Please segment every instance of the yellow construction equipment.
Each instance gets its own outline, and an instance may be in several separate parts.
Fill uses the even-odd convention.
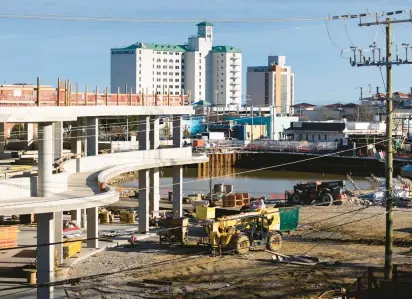
[[[299,217],[299,209],[295,207],[290,208],[283,208],[259,209],[252,212],[248,212],[236,215],[226,216],[205,225],[205,230],[208,235],[208,239],[198,243],[211,246],[213,254],[220,253],[224,250],[234,251],[239,254],[246,254],[250,248],[266,248],[272,251],[277,251],[281,248],[282,242],[281,232],[296,230]]]
[[[6,168],[7,170],[16,171],[20,171],[32,169],[32,166],[30,165],[19,165],[17,166],[9,166]]]

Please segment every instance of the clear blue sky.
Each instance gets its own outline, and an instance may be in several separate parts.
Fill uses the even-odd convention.
[[[154,24],[57,21],[0,19],[0,83],[14,83],[19,82],[34,83],[36,77],[40,76],[43,84],[56,85],[57,77],[78,81],[80,85],[97,86],[101,89],[110,84],[110,48],[126,46],[136,42],[185,43],[189,35],[196,33],[195,23],[162,23]],[[379,69],[375,67],[352,68],[347,59],[341,59],[339,51],[332,44],[327,34],[325,22],[261,23],[215,23],[215,44],[228,44],[242,49],[244,73],[249,65],[265,65],[268,55],[287,55],[287,63],[292,66],[296,77],[296,102],[308,102],[319,104],[338,102],[356,102],[359,96],[358,87],[383,85]],[[210,0],[206,1],[186,0],[161,0],[153,1],[131,0],[59,0],[1,0],[1,13],[138,18],[187,18],[203,20],[231,18],[274,18],[319,17],[361,13],[367,10],[374,12],[412,8],[412,0],[292,0]],[[357,27],[357,20],[348,20],[347,25],[348,34],[355,45],[366,48],[376,39],[379,46],[384,47],[384,28],[374,27]],[[329,28],[332,38],[339,48],[347,49],[352,45],[347,37],[343,20],[329,22]],[[412,87],[411,66],[394,67],[394,90]],[[412,24],[395,26],[394,44],[412,43]],[[243,86],[245,92],[246,80],[244,75]]]

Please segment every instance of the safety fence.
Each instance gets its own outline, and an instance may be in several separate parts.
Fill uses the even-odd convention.
[[[17,95],[10,93],[10,89],[4,89],[0,86],[0,106],[5,107],[45,106],[130,106],[184,106],[187,100],[187,95],[173,95],[123,94],[89,93],[85,92],[81,93],[77,92],[73,93],[66,90],[57,91],[57,89],[48,88],[44,90],[40,90],[39,94],[33,89]]]
[[[311,142],[287,141],[265,140],[255,140],[248,143],[247,141],[231,140],[211,140],[208,146],[216,150],[251,151],[262,151],[285,152],[311,153],[322,152],[332,152],[338,150],[338,143],[334,142]]]

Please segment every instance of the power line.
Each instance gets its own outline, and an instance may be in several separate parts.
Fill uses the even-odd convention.
[[[214,177],[217,178],[229,177],[231,176],[259,171],[264,170],[278,168],[289,165],[296,164],[313,160],[320,159],[324,157],[331,156],[338,154],[343,153],[350,151],[353,151],[353,149],[347,149],[338,152],[312,157],[306,159],[275,165],[245,171],[232,174],[228,174]],[[186,184],[201,181],[209,180],[209,177],[188,181],[184,181],[180,184]],[[5,207],[26,205],[27,203],[15,203],[7,205],[0,205],[0,209]],[[168,187],[176,185],[181,183],[174,183],[158,186],[161,187]],[[49,200],[43,200],[39,201],[34,201],[31,203],[40,203],[49,202]],[[372,143],[375,144],[383,143],[387,140],[377,141],[378,142]],[[356,148],[356,149],[363,148],[367,147],[369,145],[364,145]],[[147,190],[147,188],[137,188],[137,191],[143,190]],[[67,197],[62,199],[56,199],[55,201],[67,200]],[[151,187],[148,189],[152,189],[155,187]]]
[[[104,17],[100,16],[96,17],[67,16],[57,15],[32,15],[24,14],[4,13],[0,15],[0,19],[15,19],[38,20],[48,20],[71,21],[87,21],[104,22],[127,23],[189,23],[202,22],[204,19],[186,18],[138,18]],[[324,17],[305,17],[301,18],[297,17],[295,18],[267,18],[245,19],[209,19],[209,22],[218,23],[276,23],[295,22],[318,21],[328,19]]]

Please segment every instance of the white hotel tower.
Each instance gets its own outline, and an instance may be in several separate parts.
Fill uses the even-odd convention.
[[[211,103],[220,105],[241,104],[242,68],[242,55],[241,50],[230,46],[213,46],[213,24],[206,22],[197,23],[198,34],[189,38],[187,44],[180,45],[145,43],[138,42],[128,47],[111,49],[111,93],[116,93],[119,86],[122,93],[127,85],[129,93],[131,88],[133,93],[158,94],[168,94],[179,95],[183,92],[188,95],[190,101],[206,100]]]

